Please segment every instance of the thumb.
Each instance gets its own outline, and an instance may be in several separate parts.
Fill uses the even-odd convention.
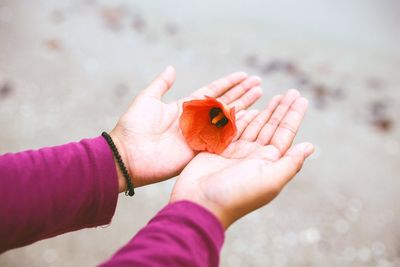
[[[160,98],[170,89],[173,84],[175,80],[176,75],[175,70],[172,66],[168,66],[165,70],[156,77],[147,88],[143,90],[142,94],[145,95]]]
[[[300,171],[305,160],[308,157],[314,152],[314,146],[310,143],[301,143],[294,146],[287,151],[283,157],[274,164],[274,171],[277,175],[277,182],[283,187],[287,183]]]

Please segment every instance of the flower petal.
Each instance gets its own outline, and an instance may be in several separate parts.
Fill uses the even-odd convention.
[[[205,150],[214,153],[222,153],[231,142],[236,134],[236,128],[235,113],[234,109],[230,109],[227,105],[211,97],[206,96],[205,99],[188,101],[183,103],[183,111],[180,120],[180,127],[185,138],[190,147],[194,150],[201,151]],[[228,123],[222,127],[217,127],[211,123],[209,113],[211,109],[216,107],[220,108],[224,115],[228,119]]]

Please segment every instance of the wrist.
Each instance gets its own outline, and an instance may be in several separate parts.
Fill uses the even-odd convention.
[[[225,231],[233,222],[233,221],[229,219],[229,217],[226,212],[225,212],[216,204],[212,202],[207,200],[208,199],[204,196],[200,196],[200,194],[186,191],[186,193],[185,194],[181,194],[174,192],[173,192],[171,196],[170,201],[171,204],[180,201],[189,201],[194,203],[202,207],[208,211],[216,217],[222,226],[224,230]]]

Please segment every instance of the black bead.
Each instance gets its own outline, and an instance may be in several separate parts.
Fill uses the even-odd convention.
[[[111,137],[108,133],[104,132],[103,131],[102,135],[105,139],[109,145],[113,153],[113,154],[117,161],[118,165],[120,169],[123,174],[127,184],[127,190],[125,193],[125,195],[133,196],[135,193],[131,178],[128,171],[127,170],[125,164],[124,164],[120,155]]]

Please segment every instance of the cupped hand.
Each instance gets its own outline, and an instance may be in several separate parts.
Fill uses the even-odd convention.
[[[178,175],[187,164],[196,154],[187,144],[179,128],[179,118],[182,111],[182,102],[194,99],[201,99],[205,96],[216,97],[238,111],[245,109],[254,103],[263,94],[260,87],[261,79],[255,76],[249,77],[244,73],[240,72],[231,74],[197,90],[188,97],[169,103],[164,103],[161,98],[172,86],[175,80],[175,71],[173,67],[169,66],[145,89],[138,95],[114,128],[110,133],[132,177],[134,186],[137,187],[161,181]],[[119,192],[125,191],[126,187],[123,176],[119,172]]]
[[[291,147],[294,138],[307,108],[307,100],[301,97],[298,91],[290,89],[285,96],[274,96],[264,111],[242,111],[237,113],[237,121],[238,133],[235,139],[221,155],[204,152],[198,154],[185,168],[179,176],[173,190],[170,201],[189,200],[199,204],[211,211],[220,221],[225,228],[244,215],[270,202],[295,175],[301,168],[304,161],[313,151],[313,146],[309,143],[304,143]]]

